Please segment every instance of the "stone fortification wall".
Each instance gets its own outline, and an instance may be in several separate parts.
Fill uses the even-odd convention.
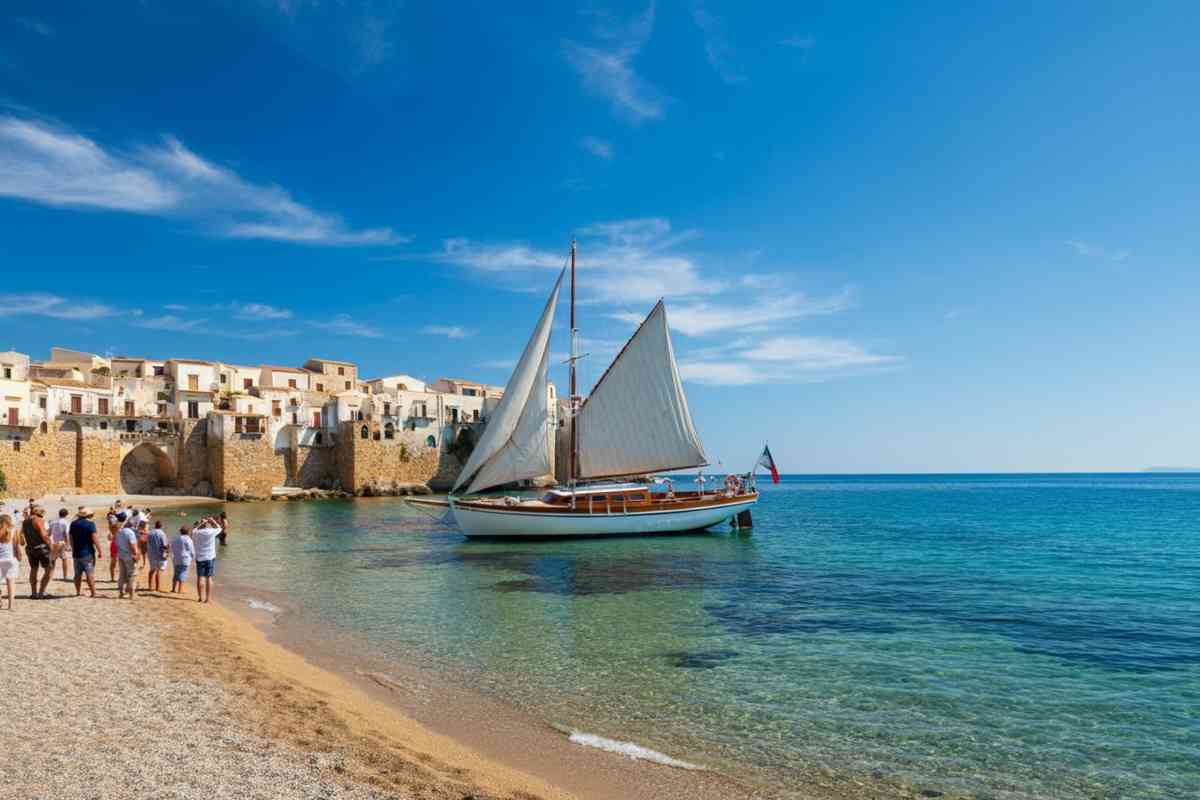
[[[207,420],[198,420],[184,419],[181,424],[178,450],[179,460],[177,467],[177,485],[183,494],[206,494],[212,488],[209,473],[209,457],[207,445]]]
[[[5,476],[9,496],[39,496],[55,491],[74,487],[76,480],[77,446],[78,434],[72,431],[53,430],[46,433],[25,429],[10,434],[11,438],[0,439],[0,470]]]
[[[358,493],[376,493],[382,491],[395,491],[395,484],[429,483],[440,475],[456,474],[461,467],[455,458],[438,447],[428,447],[400,434],[392,439],[386,438],[376,422],[344,422],[339,425],[336,455],[338,477],[342,490]]]
[[[231,497],[262,498],[269,497],[273,487],[284,485],[288,479],[285,456],[275,451],[267,437],[235,433],[224,437],[208,436],[209,471],[214,495],[218,497]]]
[[[336,449],[332,446],[295,446],[288,452],[289,468],[289,484],[306,488],[332,488],[338,478]]]

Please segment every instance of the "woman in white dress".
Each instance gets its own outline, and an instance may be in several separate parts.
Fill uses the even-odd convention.
[[[8,610],[13,611],[14,585],[19,573],[19,561],[22,555],[22,541],[20,535],[16,530],[11,515],[3,514],[0,518],[0,579],[4,584],[4,595],[7,599]]]

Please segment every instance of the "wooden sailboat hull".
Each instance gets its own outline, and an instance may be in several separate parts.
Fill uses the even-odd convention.
[[[747,494],[706,503],[674,508],[661,506],[608,513],[591,513],[584,510],[552,510],[452,501],[451,505],[456,523],[467,538],[528,539],[587,538],[592,537],[671,534],[702,530],[721,523],[727,523],[740,512],[757,503],[757,494]]]

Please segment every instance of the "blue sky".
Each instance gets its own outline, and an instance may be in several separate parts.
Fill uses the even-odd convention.
[[[1133,469],[1198,463],[1197,216],[1200,63],[1196,4],[1155,3],[1135,11],[1084,3],[1008,4],[980,12],[968,4],[720,3],[551,4],[503,13],[495,3],[465,4],[450,13],[432,4],[285,2],[54,4],[15,1],[0,16],[0,342],[42,358],[53,344],[126,354],[294,364],[311,355],[357,359],[366,374],[463,375],[503,384],[575,235],[579,239],[585,388],[659,296],[664,296],[695,417],[713,459],[743,469],[767,439],[784,471],[829,472]]]

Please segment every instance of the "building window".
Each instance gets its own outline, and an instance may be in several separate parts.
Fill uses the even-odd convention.
[[[99,428],[102,430],[107,430],[108,428],[108,422],[106,421],[101,421],[99,424]]]
[[[470,389],[464,388],[461,393],[465,396],[476,396],[477,393],[475,389]]]
[[[384,403],[384,408],[383,412],[384,416],[391,416],[391,404],[387,402]]]
[[[44,434],[48,432],[48,425],[44,420],[40,425],[40,432]]]
[[[125,411],[125,416],[135,416],[135,403],[131,401],[126,401],[124,405]]]
[[[39,408],[44,411],[47,407],[47,398],[42,396],[39,400]]]
[[[277,418],[281,417],[282,411],[281,406],[281,402],[278,400],[272,400],[272,415]]]
[[[320,392],[324,392],[324,384],[322,383],[317,383],[316,386],[316,391]]]
[[[289,388],[296,389],[297,387],[297,383],[296,379],[288,379],[287,384]]]
[[[393,424],[390,422],[386,424],[384,431],[384,438],[391,440],[395,438],[395,429]]]
[[[3,373],[4,379],[9,380],[12,378],[12,368],[6,364],[3,368]]]
[[[243,378],[243,389],[248,389],[252,388],[253,384],[253,379],[249,378]]]
[[[158,403],[156,407],[156,411],[158,416],[165,416],[167,412],[167,407],[165,403]]]
[[[187,377],[188,391],[199,391],[199,375],[189,374]]]
[[[317,428],[321,427],[321,411],[313,411],[312,427]]]
[[[369,438],[369,432],[368,427],[364,425],[361,429],[361,438],[365,440]]]
[[[165,370],[164,366],[153,366],[153,376],[162,376],[165,374]]]
[[[199,419],[199,405],[198,401],[187,401],[187,416],[191,419]]]
[[[136,424],[135,420],[130,419],[125,421],[125,425],[126,431],[131,433],[136,431]]]
[[[107,415],[109,412],[109,402],[107,398],[102,398],[98,399],[99,409],[98,413],[102,415]]]
[[[340,376],[344,376],[345,372],[344,367],[338,367],[338,375]]]
[[[479,416],[479,410],[475,408],[472,412],[472,422],[478,422],[480,417]]]
[[[352,386],[351,382],[346,380],[345,385],[345,389],[348,390],[346,391],[351,390]]]
[[[427,447],[432,448],[436,448],[436,439],[432,434],[426,437],[425,443]]]
[[[224,373],[223,372],[220,376],[220,383],[225,384],[229,383],[228,382],[228,375]]]
[[[295,411],[291,415],[291,425],[298,425],[298,415]]]

